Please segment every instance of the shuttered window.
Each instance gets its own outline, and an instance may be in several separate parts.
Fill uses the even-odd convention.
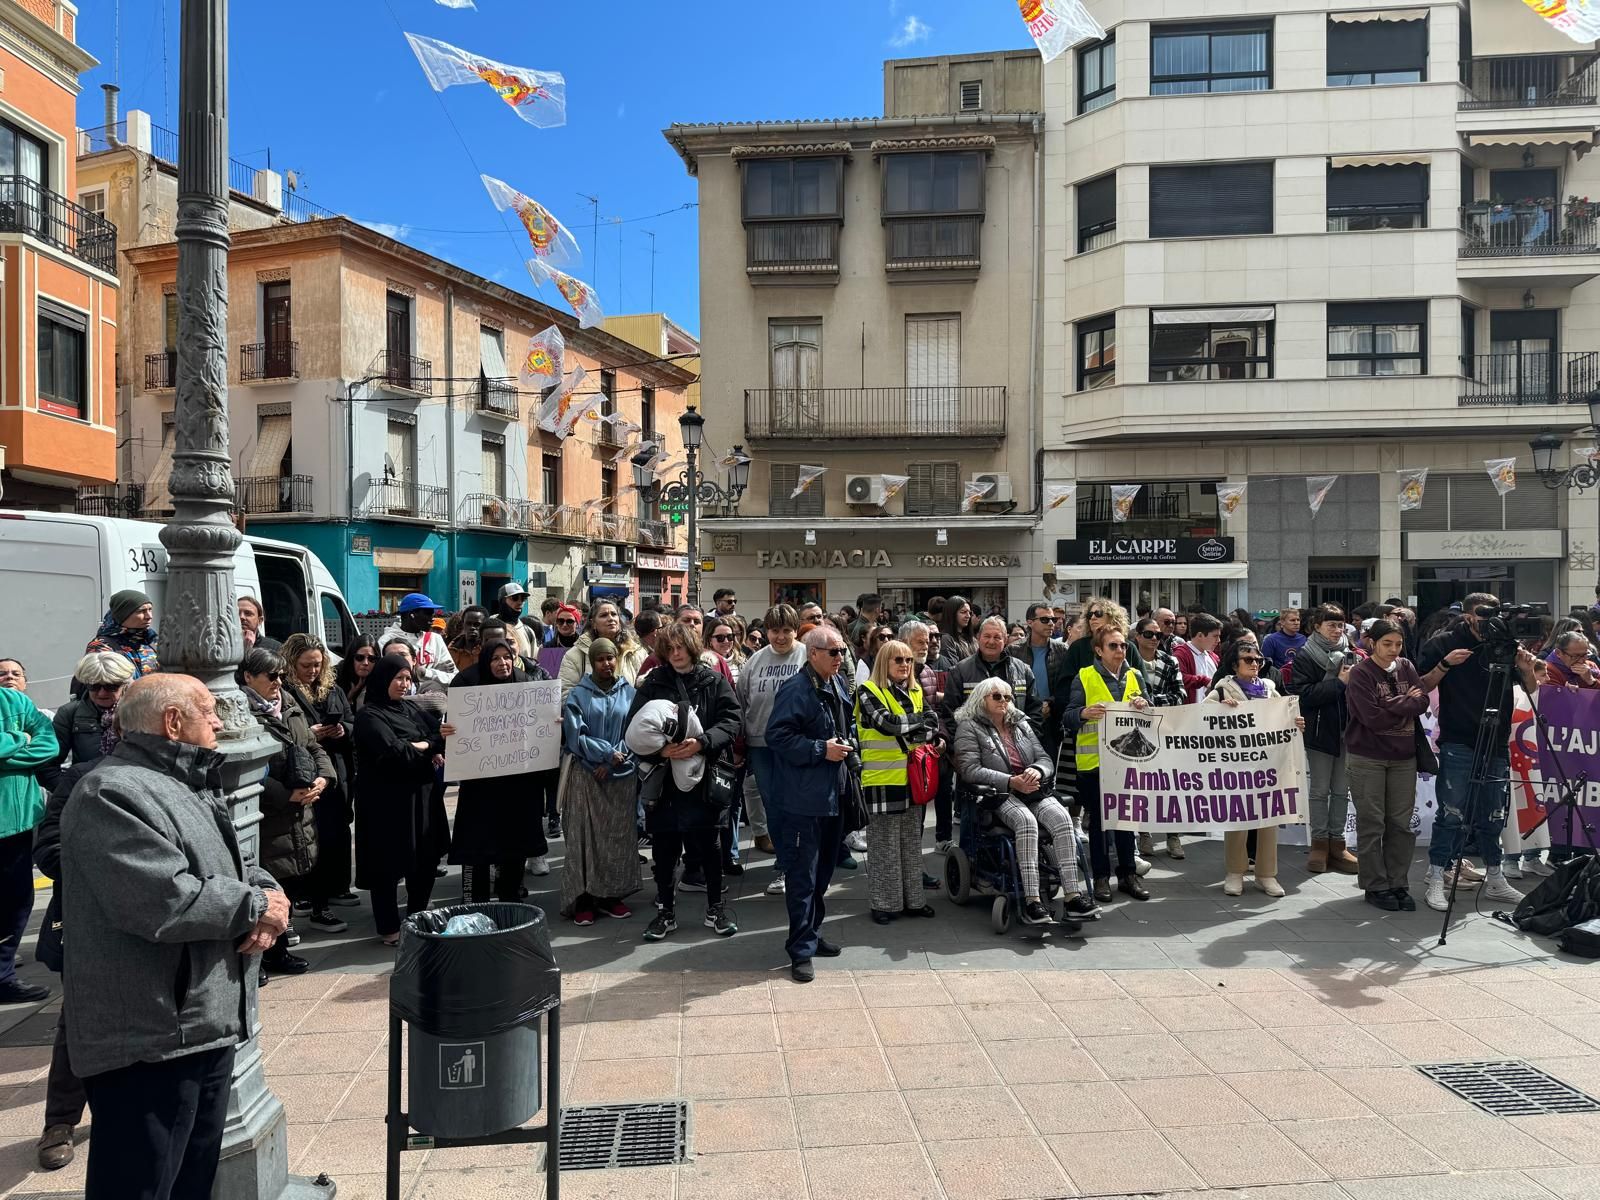
[[[1421,228],[1426,226],[1426,207],[1428,195],[1429,169],[1425,163],[1328,168],[1327,177],[1327,227],[1329,231],[1350,231],[1395,228]]]
[[[1501,498],[1486,470],[1428,476],[1421,509],[1401,512],[1403,532],[1484,531],[1551,529],[1558,526],[1558,505],[1560,493],[1523,478],[1517,487]]]
[[[773,516],[822,516],[825,510],[824,499],[825,478],[819,478],[797,497],[791,496],[799,481],[799,468],[798,464],[772,463],[770,469],[769,514]]]
[[[1151,238],[1227,236],[1247,234],[1267,234],[1273,232],[1273,162],[1265,162],[1151,167],[1149,185]]]
[[[906,319],[906,380],[909,430],[922,434],[952,434],[958,431],[960,399],[960,318],[956,316],[913,316]]]
[[[1078,230],[1078,251],[1082,253],[1110,244],[1115,240],[1116,220],[1116,173],[1112,172],[1076,186]]]
[[[415,481],[416,443],[416,429],[414,420],[390,415],[387,426],[386,458],[384,466],[385,480],[411,482]]]
[[[506,361],[503,331],[486,326],[480,326],[480,357],[482,374],[489,379],[506,379],[510,374]]]
[[[1419,82],[1426,79],[1428,21],[1424,19],[1407,21],[1329,22],[1327,29],[1327,83],[1330,87]]]
[[[506,497],[506,450],[505,441],[502,436],[483,434],[482,438],[481,453],[481,485],[484,492],[497,497]]]
[[[959,512],[962,491],[960,475],[960,463],[956,461],[911,462],[907,468],[909,479],[906,490],[905,511],[907,515],[953,515]]]

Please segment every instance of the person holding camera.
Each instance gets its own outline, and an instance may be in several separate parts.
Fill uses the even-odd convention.
[[[1490,695],[1492,661],[1514,662],[1517,677],[1531,694],[1535,686],[1532,654],[1516,643],[1500,614],[1500,603],[1492,593],[1473,593],[1463,599],[1461,624],[1430,639],[1420,651],[1417,669],[1424,677],[1442,665],[1445,671],[1438,685],[1440,765],[1437,787],[1438,809],[1430,846],[1425,902],[1436,911],[1448,908],[1445,867],[1457,862],[1461,883],[1469,882],[1468,865],[1462,860],[1474,841],[1487,869],[1484,896],[1511,905],[1524,898],[1505,878],[1500,838],[1509,801],[1509,737],[1513,711],[1511,679],[1505,678]],[[1487,709],[1497,709],[1487,762],[1478,764],[1481,780],[1474,782],[1474,752]]]

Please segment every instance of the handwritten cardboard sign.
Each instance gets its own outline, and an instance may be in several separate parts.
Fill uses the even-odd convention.
[[[559,764],[561,687],[555,679],[522,683],[508,683],[452,689],[448,695],[446,722],[454,726],[457,732],[446,740],[445,780],[449,782],[520,774],[556,768]]]

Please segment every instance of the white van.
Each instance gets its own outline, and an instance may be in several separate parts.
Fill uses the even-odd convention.
[[[122,589],[137,588],[152,597],[159,630],[165,611],[168,556],[156,523],[106,517],[0,509],[0,612],[0,656],[15,656],[28,668],[30,696],[42,707],[55,708],[68,698],[73,668],[101,623],[109,596]],[[306,547],[247,534],[235,555],[236,591],[260,598],[267,615],[267,633],[280,641],[298,630],[321,636],[336,656],[358,633],[346,602],[325,565]]]

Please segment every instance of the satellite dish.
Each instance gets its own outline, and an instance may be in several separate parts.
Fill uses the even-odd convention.
[[[286,171],[285,180],[289,190],[294,191],[298,190],[299,178],[297,172],[293,169]]]

